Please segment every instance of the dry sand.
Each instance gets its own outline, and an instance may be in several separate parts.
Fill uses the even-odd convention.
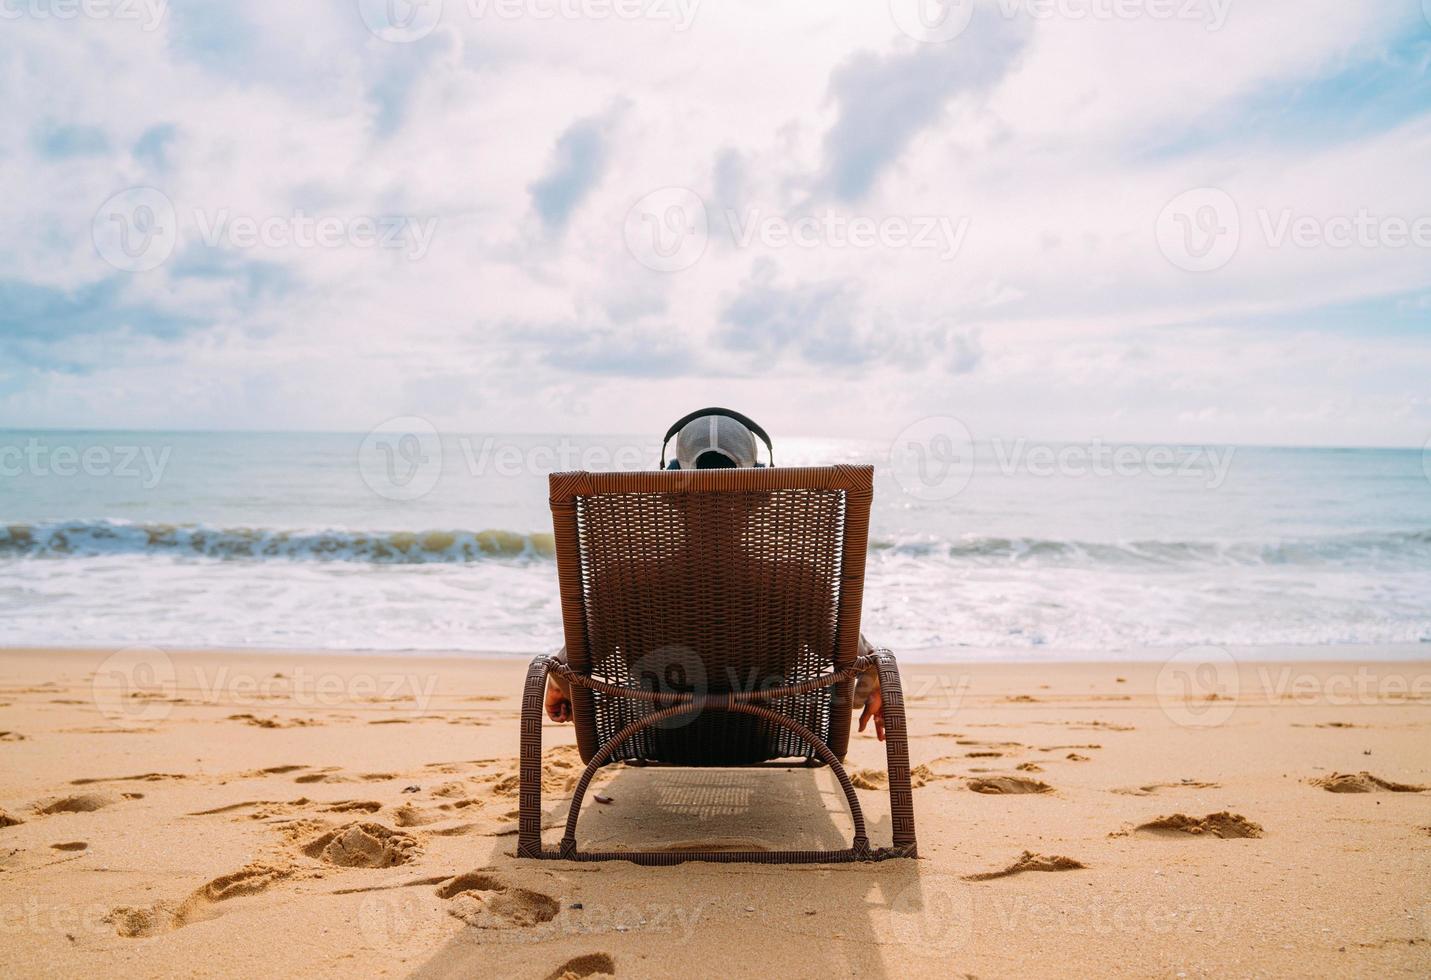
[[[1431,974],[1431,792],[1416,789],[1431,782],[1431,663],[1243,664],[1231,690],[1216,698],[1178,694],[1155,664],[905,665],[921,858],[855,866],[686,865],[667,869],[515,860],[518,695],[525,666],[519,661],[310,655],[0,652],[0,976],[622,976],[1374,976]],[[851,824],[828,771],[634,769],[616,766],[595,783],[610,803],[586,802],[579,833],[586,846],[843,846]],[[881,743],[855,735],[848,760],[876,844],[889,840]],[[580,770],[570,727],[547,724],[547,825],[564,820],[567,788]]]

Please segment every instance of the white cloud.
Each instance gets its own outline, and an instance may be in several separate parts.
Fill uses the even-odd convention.
[[[6,278],[69,297],[116,279],[126,312],[110,329],[27,338],[0,367],[0,424],[365,428],[397,413],[429,414],[444,424],[487,429],[637,431],[700,402],[737,402],[785,430],[883,435],[926,413],[957,412],[988,434],[1421,444],[1431,420],[1415,371],[1426,377],[1427,249],[1270,246],[1264,219],[1431,215],[1431,116],[1411,114],[1335,139],[1289,126],[1261,128],[1268,106],[1307,96],[1424,25],[1384,6],[1330,1],[1232,4],[1224,26],[1151,20],[1000,19],[998,1],[979,7],[968,34],[947,45],[921,45],[897,31],[882,2],[841,11],[794,1],[698,4],[688,31],[662,20],[479,19],[451,0],[436,31],[418,43],[398,46],[371,36],[350,3],[174,8],[156,31],[107,21],[11,21],[0,44],[0,77],[10,108],[0,120],[0,220],[15,232],[0,244]],[[433,244],[420,261],[386,249],[204,246],[198,230],[217,215],[292,220],[300,212],[348,221],[389,215],[436,223]],[[728,224],[763,216],[967,221],[967,234],[952,261],[921,248],[739,245]],[[96,255],[89,229],[97,206],[117,190],[142,183],[161,188],[176,204],[181,247],[154,273],[121,274]],[[704,196],[715,232],[702,260],[682,273],[652,273],[626,252],[621,230],[634,201],[672,184]],[[1187,273],[1163,257],[1154,232],[1160,210],[1181,192],[1219,186],[1238,204],[1243,239],[1232,261],[1211,273]],[[36,136],[61,125],[102,132],[107,150],[55,159]],[[766,311],[741,323],[747,356],[718,355],[755,283]],[[544,223],[532,189],[570,187]],[[145,331],[144,311],[186,322],[179,331]],[[160,156],[142,147],[155,126],[173,129]],[[572,150],[585,125],[599,154]]]

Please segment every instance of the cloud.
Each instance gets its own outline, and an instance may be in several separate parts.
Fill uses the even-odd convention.
[[[36,135],[36,145],[42,155],[56,159],[103,155],[109,151],[110,143],[107,134],[99,127],[80,125],[60,125],[46,128]]]
[[[302,287],[296,278],[296,270],[280,262],[247,259],[234,253],[200,247],[187,249],[173,260],[172,277],[180,283],[187,281],[215,284],[223,289],[226,303],[239,312],[247,312],[266,304],[291,300]],[[205,294],[203,302],[211,302],[212,294]]]
[[[983,16],[963,36],[947,44],[908,44],[888,53],[860,52],[841,65],[830,78],[830,96],[837,103],[838,117],[824,137],[823,187],[843,201],[855,201],[865,196],[886,169],[896,161],[920,132],[941,119],[949,102],[957,97],[985,95],[1013,66],[1028,37],[1015,21]]]
[[[160,123],[146,129],[134,143],[132,153],[136,159],[155,171],[166,171],[169,166],[169,148],[178,135],[177,127],[169,123]]]
[[[668,329],[646,327],[636,330],[619,330],[608,326],[585,324],[562,324],[558,325],[526,325],[506,330],[506,336],[523,347],[539,349],[539,362],[547,367],[573,373],[633,378],[671,378],[701,372],[701,359],[691,344],[677,333]]]
[[[848,283],[837,281],[812,282],[784,285],[778,282],[774,263],[762,259],[721,314],[722,327],[716,334],[718,344],[753,367],[768,365],[773,357],[791,353],[807,369],[877,370],[887,365],[914,372],[932,370],[945,374],[965,374],[978,368],[984,354],[977,330],[969,330],[948,317],[930,323],[882,323],[863,308],[857,291]]]
[[[808,363],[848,367],[861,363],[868,355],[856,331],[853,289],[838,282],[821,282],[784,286],[777,283],[774,262],[764,260],[757,262],[749,278],[721,313],[722,328],[717,335],[719,345],[750,363],[791,350]]]
[[[19,339],[59,342],[122,328],[163,338],[172,338],[202,322],[197,318],[173,313],[142,302],[136,302],[126,295],[126,282],[117,275],[98,283],[72,291],[45,287],[13,280],[0,280],[0,340]]]
[[[606,172],[609,160],[609,139],[625,108],[625,103],[619,103],[603,115],[576,120],[558,137],[552,158],[545,173],[528,187],[533,204],[545,227],[558,231],[565,227],[573,212],[590,194]]]
[[[948,44],[917,44],[897,31],[886,3],[857,4],[836,17],[815,4],[705,5],[685,33],[657,20],[477,17],[470,5],[447,3],[441,26],[415,45],[383,43],[367,31],[355,5],[258,0],[239,6],[173,5],[153,30],[122,20],[16,18],[5,22],[7,112],[0,121],[0,276],[0,425],[86,424],[365,429],[391,415],[429,413],[456,427],[635,432],[675,407],[732,401],[786,432],[890,434],[913,418],[952,410],[982,432],[1298,442],[1421,444],[1431,430],[1426,249],[1270,245],[1266,230],[1282,221],[1431,215],[1431,121],[1424,68],[1426,27],[1414,5],[1284,0],[1237,6],[1219,27],[1152,16],[1028,16],[1029,4],[982,3],[966,33]],[[383,214],[439,223],[421,260],[391,249],[205,244],[196,217],[283,223],[298,213],[345,222]],[[133,185],[153,186],[173,201],[181,234],[172,256],[153,272],[121,275],[97,253],[91,227],[102,202]],[[1241,210],[1242,243],[1225,268],[1193,275],[1165,258],[1155,232],[1162,209],[1189,188],[1223,188]],[[675,273],[651,271],[625,245],[624,227],[634,201],[671,186],[689,188],[706,202],[711,240],[696,265]],[[944,217],[968,233],[952,259],[926,248],[736,240],[736,220],[875,222]],[[850,399],[852,379],[881,397]],[[1304,406],[1338,406],[1310,422]]]
[[[0,280],[0,360],[27,366],[48,374],[87,374],[114,363],[124,348],[140,341],[171,341],[205,326],[205,319],[156,305],[129,294],[128,283],[118,276],[76,290],[63,290],[12,280]]]
[[[362,73],[372,79],[366,95],[376,109],[374,120],[374,133],[380,139],[389,139],[407,123],[424,90],[424,83],[430,78],[441,77],[463,58],[463,47],[458,38],[450,32],[439,31],[415,44],[384,44],[364,53]]]

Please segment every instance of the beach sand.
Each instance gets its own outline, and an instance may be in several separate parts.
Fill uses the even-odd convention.
[[[1210,696],[1153,663],[905,665],[920,859],[842,866],[687,865],[665,868],[516,860],[518,704],[524,661],[344,655],[10,650],[0,654],[0,975],[9,976],[715,976],[1425,976],[1431,973],[1431,791],[1415,791],[1431,781],[1431,662],[1225,664]],[[583,809],[578,836],[585,846],[845,846],[852,825],[828,770],[680,770],[609,767]],[[855,734],[847,760],[876,845],[890,838],[881,743]],[[579,766],[570,726],[545,725],[547,842],[554,845]]]

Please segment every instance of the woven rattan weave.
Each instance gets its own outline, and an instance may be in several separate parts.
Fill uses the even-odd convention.
[[[895,657],[885,649],[860,655],[859,630],[873,473],[868,465],[627,473],[559,473],[549,479],[567,658],[538,656],[528,672],[521,718],[520,856],[577,860],[620,859],[661,866],[686,861],[833,862],[916,855],[903,698]],[[755,766],[775,760],[830,767],[849,802],[855,832],[850,848],[832,851],[578,851],[577,822],[588,785],[600,767],[619,760],[698,767]],[[850,737],[851,699],[858,674],[877,669],[883,696],[894,846],[871,848],[857,796],[842,763]],[[569,681],[578,748],[587,766],[578,783],[559,849],[544,849],[541,839],[541,738],[544,689],[552,672]]]

